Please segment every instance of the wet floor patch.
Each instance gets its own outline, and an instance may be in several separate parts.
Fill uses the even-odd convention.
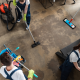
[[[40,70],[37,70],[35,71],[38,76],[38,78],[36,79],[35,77],[34,80],[42,80],[43,80],[44,76],[44,72]]]
[[[42,11],[42,13],[46,13],[46,11]]]
[[[34,11],[33,14],[38,14],[39,12],[38,11]]]
[[[58,13],[59,13],[63,14],[63,10],[62,9],[58,9],[57,12]]]
[[[56,78],[56,80],[60,80],[61,72],[59,69],[59,65],[56,64],[58,64],[57,60],[54,60],[54,57],[53,60],[52,58],[48,64],[48,69],[52,70],[53,72],[53,76],[57,77]]]

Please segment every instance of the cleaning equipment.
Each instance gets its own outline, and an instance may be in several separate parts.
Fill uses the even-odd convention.
[[[30,33],[34,42],[35,43],[30,46],[33,48],[37,46],[41,44],[40,43],[39,40],[37,43],[35,40],[29,28],[28,29],[28,30]],[[23,14],[20,8],[16,5],[16,8],[18,8],[22,15],[23,18]],[[25,23],[28,28],[27,22],[26,24],[26,20],[25,22]]]
[[[28,29],[31,35],[34,42],[35,43],[30,46],[33,48],[37,46],[41,44],[40,43],[39,40],[37,43],[35,40],[29,28]],[[26,26],[28,26],[26,22],[25,21]]]
[[[12,61],[17,61],[17,60],[22,61],[23,60],[19,54],[17,57],[18,58],[14,58],[17,59]]]
[[[24,67],[23,63],[18,60],[16,60],[16,58],[10,55],[13,59],[14,60],[15,60],[22,66],[29,71],[29,70],[25,65]],[[4,46],[9,53],[10,54],[14,53],[8,48],[7,48],[5,44],[4,43]],[[32,74],[37,78],[39,77],[35,74]]]
[[[66,18],[63,20],[68,26],[69,24],[70,28],[74,29],[76,26],[72,23]]]
[[[17,21],[17,17],[16,17],[16,21],[14,21],[14,18],[12,14],[12,11],[11,11],[12,9],[11,9],[10,4],[11,4],[11,2],[13,2],[13,1],[8,1],[8,0],[6,0],[7,3],[2,3],[2,4],[0,4],[0,16],[4,23],[6,23],[7,26],[7,29],[8,31],[11,31],[14,27]],[[8,24],[11,23],[12,24],[12,28],[11,25],[9,26]],[[16,16],[17,16],[17,13]],[[13,21],[14,21],[14,22]]]
[[[12,52],[8,47],[8,51],[7,49],[2,50],[0,54],[0,55],[6,52],[8,54],[12,57],[13,57],[18,60],[19,60],[23,65],[26,61],[23,56],[18,55],[17,56],[14,52],[20,48],[18,47]],[[13,64],[18,67],[23,68],[23,66],[17,62],[17,61],[12,58]],[[9,52],[10,52],[10,53],[9,54]]]
[[[69,21],[66,17],[63,21],[73,29],[77,27],[72,23],[70,22],[72,22],[74,18],[77,14],[79,12],[80,8],[78,10],[70,21]]]

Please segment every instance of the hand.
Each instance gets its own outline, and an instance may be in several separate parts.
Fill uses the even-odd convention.
[[[24,14],[23,21],[26,21],[26,14]]]
[[[31,70],[29,70],[28,78],[34,79],[33,78],[34,72],[31,68]]]
[[[16,0],[13,0],[13,5],[16,6],[17,2],[16,4]]]
[[[28,78],[28,80],[33,80],[30,78]]]

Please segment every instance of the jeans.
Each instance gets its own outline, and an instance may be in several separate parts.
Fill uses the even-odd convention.
[[[30,5],[29,3],[28,8],[26,18],[28,26],[30,23],[31,16],[30,13]],[[20,9],[24,11],[26,5],[26,1],[24,4],[20,4],[18,0],[17,5]],[[18,15],[18,19],[21,19],[22,17],[21,13],[17,7]]]

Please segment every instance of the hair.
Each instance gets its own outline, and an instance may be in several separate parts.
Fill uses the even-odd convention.
[[[19,0],[19,2],[24,2],[24,0]]]
[[[73,50],[76,50],[80,48],[80,42],[78,45],[73,47]]]
[[[11,56],[7,53],[3,53],[0,57],[0,60],[2,64],[6,66],[10,66],[12,62]]]

